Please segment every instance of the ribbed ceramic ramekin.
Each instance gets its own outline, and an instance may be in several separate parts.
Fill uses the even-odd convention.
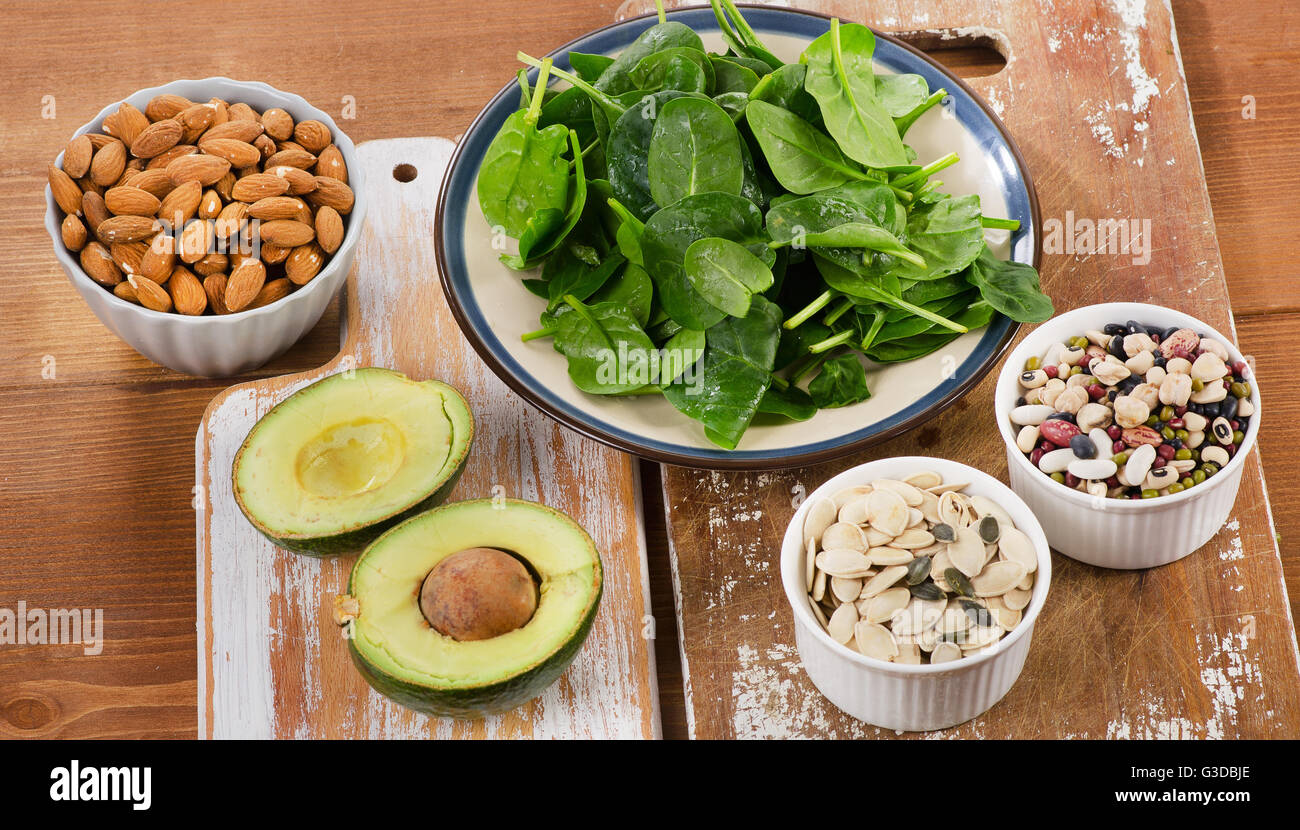
[[[1141,303],[1107,303],[1071,310],[1037,327],[1010,355],[1000,372],[995,393],[996,418],[1006,447],[1011,486],[1039,517],[1051,545],[1063,554],[1092,565],[1120,569],[1157,567],[1187,556],[1205,544],[1225,523],[1235,501],[1245,461],[1255,444],[1261,411],[1258,384],[1251,382],[1254,411],[1245,439],[1227,465],[1201,484],[1177,494],[1140,500],[1098,498],[1058,483],[1033,466],[1017,446],[1009,414],[1021,392],[1018,379],[1029,356],[1042,356],[1051,345],[1090,330],[1100,330],[1105,324],[1135,320],[1146,325],[1187,327],[1225,344],[1233,362],[1245,359],[1232,340],[1194,317],[1172,309]]]
[[[338,250],[311,282],[283,299],[263,307],[227,315],[191,316],[153,311],[122,299],[93,281],[81,268],[77,257],[63,245],[60,232],[61,214],[47,185],[45,224],[59,262],[74,287],[105,326],[151,361],[190,375],[218,377],[234,375],[257,368],[290,348],[314,326],[351,271],[366,214],[367,199],[362,170],[353,143],[328,114],[308,104],[303,98],[274,89],[264,83],[236,81],[221,76],[199,80],[182,80],[137,92],[125,99],[143,111],[148,100],[161,93],[177,94],[200,103],[215,97],[248,104],[259,111],[276,106],[286,110],[296,121],[315,119],[327,124],[346,163],[355,203],[346,220],[346,235]],[[101,130],[103,119],[119,108],[116,101],[76,131],[75,135]],[[55,161],[61,166],[62,154]]]
[[[903,731],[927,731],[951,727],[977,717],[1004,697],[1021,673],[1029,649],[1034,625],[1048,594],[1051,572],[1050,552],[1045,535],[1033,513],[1009,488],[985,473],[953,461],[928,457],[898,457],[873,461],[848,470],[824,483],[805,500],[789,523],[782,545],[781,574],[786,596],[792,608],[797,649],[810,679],[828,700],[853,717],[884,728]],[[988,652],[937,665],[909,665],[878,661],[832,640],[810,610],[804,572],[803,521],[816,498],[827,498],[842,489],[882,478],[900,479],[926,469],[942,474],[945,482],[969,482],[966,493],[985,496],[1001,506],[1034,544],[1038,565],[1030,604],[1025,609],[1020,624]]]

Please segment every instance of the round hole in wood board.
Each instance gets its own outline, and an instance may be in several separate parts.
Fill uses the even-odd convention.
[[[394,178],[399,182],[408,183],[414,180],[418,175],[418,171],[416,167],[408,163],[401,163],[394,167],[392,173]]]

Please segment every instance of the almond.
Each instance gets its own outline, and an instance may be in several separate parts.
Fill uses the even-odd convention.
[[[285,274],[294,284],[303,285],[311,281],[320,271],[324,263],[325,255],[320,245],[314,242],[294,248],[285,261]]]
[[[211,140],[226,139],[231,139],[251,144],[257,137],[263,134],[264,126],[254,121],[241,121],[231,120],[219,125],[214,125],[205,132],[200,140],[200,143]]]
[[[110,253],[115,263],[125,274],[141,274],[141,261],[149,246],[142,242],[119,243],[110,245]]]
[[[263,262],[268,265],[277,265],[283,263],[287,258],[293,249],[289,247],[280,246],[267,242],[262,242],[260,246],[260,255]]]
[[[145,114],[150,121],[158,121],[173,118],[184,110],[192,106],[193,102],[179,95],[169,94],[160,94],[151,99],[145,107]]]
[[[146,169],[133,177],[130,183],[131,186],[145,191],[161,201],[175,189],[175,185],[171,180],[164,169]]]
[[[178,186],[163,198],[158,214],[159,218],[171,224],[173,228],[181,228],[187,222],[196,215],[202,196],[202,186],[196,181],[188,181]]]
[[[194,154],[198,152],[198,148],[193,145],[178,144],[148,161],[146,169],[164,169],[174,160],[181,157]]]
[[[108,143],[119,140],[111,135],[96,133],[88,133],[87,136],[90,140],[93,148],[96,152]]]
[[[289,113],[280,108],[269,108],[262,115],[261,123],[265,128],[267,135],[277,141],[287,140],[294,132],[294,122]]]
[[[193,269],[195,273],[206,277],[212,274],[225,272],[229,266],[229,259],[225,254],[219,253],[210,253],[193,264]]]
[[[139,273],[144,276],[161,284],[168,280],[175,266],[175,239],[167,233],[161,233],[153,238],[141,259]]]
[[[113,293],[120,298],[130,302],[138,304],[139,300],[135,289],[129,282],[123,281],[112,287]]]
[[[158,211],[161,205],[160,199],[144,189],[128,185],[111,188],[104,195],[104,200],[108,210],[115,214],[123,215],[154,216]]]
[[[126,147],[130,146],[139,134],[149,126],[149,120],[146,115],[133,105],[124,101],[119,107],[114,119],[115,128],[111,133],[121,140]],[[107,128],[107,118],[104,124]]]
[[[183,128],[182,143],[195,143],[199,137],[212,125],[215,115],[215,108],[209,104],[195,104],[178,113],[175,118]]]
[[[101,243],[92,241],[87,244],[80,252],[79,260],[82,268],[92,279],[100,284],[111,288],[123,280],[121,272],[108,251]]]
[[[275,143],[277,151],[289,151],[291,150],[300,153],[309,153],[303,146],[292,140],[283,140],[281,141],[276,141]]]
[[[233,186],[237,178],[233,170],[226,173],[213,187],[224,201],[231,201]]]
[[[275,153],[264,161],[267,168],[285,165],[306,170],[316,164],[317,157],[311,153],[303,150],[293,149],[284,149]]]
[[[217,237],[224,240],[238,233],[243,227],[248,215],[248,205],[242,202],[232,202],[223,207],[215,222],[215,232]]]
[[[110,244],[114,243],[139,241],[153,237],[158,229],[156,219],[149,217],[126,215],[111,217],[99,225],[96,230],[97,235]]]
[[[49,185],[55,202],[64,213],[70,215],[75,215],[81,212],[82,202],[82,190],[68,174],[51,163],[47,171]]]
[[[226,307],[232,312],[241,310],[256,298],[266,281],[266,270],[261,261],[254,259],[247,259],[231,272],[227,282],[223,298]]]
[[[177,184],[193,181],[205,186],[214,184],[230,170],[230,161],[217,156],[202,154],[181,156],[168,164],[166,170],[173,182]]]
[[[315,176],[317,187],[306,195],[307,200],[316,205],[332,207],[341,214],[346,214],[350,212],[354,203],[354,194],[350,187],[343,182],[333,178],[322,176]]]
[[[299,122],[293,132],[294,140],[310,153],[318,153],[331,144],[332,136],[329,127],[322,122],[313,119]]]
[[[76,215],[68,214],[64,219],[61,225],[61,237],[64,244],[70,251],[77,252],[86,244],[88,233],[84,224]]]
[[[87,191],[81,195],[81,214],[85,220],[86,228],[96,230],[101,223],[110,217],[101,195],[93,191]]]
[[[134,289],[141,305],[152,310],[160,312],[169,312],[172,308],[172,300],[167,291],[154,281],[139,275],[128,275],[127,280]]]
[[[232,167],[237,168],[249,167],[257,164],[261,159],[261,154],[252,144],[234,139],[205,139],[199,143],[200,151],[226,159]]]
[[[314,226],[293,220],[278,219],[262,222],[259,229],[259,235],[262,242],[290,248],[306,244],[314,240],[315,235]]]
[[[315,171],[317,175],[336,179],[347,184],[348,176],[346,163],[340,150],[336,145],[330,144],[319,153]]]
[[[206,256],[212,249],[213,237],[213,224],[207,220],[197,219],[187,224],[178,241],[179,254],[182,261],[186,263],[194,263]]]
[[[177,145],[182,143],[183,127],[178,121],[171,119],[164,119],[151,124],[138,134],[130,145],[131,154],[138,158],[151,159],[159,155]]]
[[[301,199],[289,196],[276,196],[261,199],[249,206],[248,213],[252,217],[263,220],[284,219],[294,219],[298,217],[305,204]]]
[[[75,182],[82,192],[82,193],[93,192],[102,197],[105,189],[96,184],[87,176],[76,180]]]
[[[126,149],[121,141],[113,141],[97,151],[93,157],[90,169],[90,177],[94,182],[102,187],[109,187],[114,185],[125,169],[126,161]]]
[[[259,151],[263,159],[270,158],[276,151],[275,142],[266,135],[259,135],[252,143]]]
[[[267,173],[286,179],[289,183],[288,195],[301,195],[317,188],[315,176],[303,169],[285,165],[266,168]]]
[[[72,139],[66,147],[62,163],[62,169],[70,177],[74,179],[81,178],[89,172],[90,164],[94,154],[94,148],[89,137],[83,134]]]
[[[203,287],[209,303],[215,314],[221,315],[230,313],[224,302],[224,298],[228,277],[223,273],[218,273],[207,276],[203,281]]]
[[[173,271],[167,288],[176,311],[181,314],[196,316],[200,315],[206,310],[208,303],[208,298],[203,285],[195,275],[184,267],[178,266]]]
[[[317,241],[325,252],[332,254],[337,251],[343,240],[345,231],[342,219],[338,212],[333,208],[328,206],[323,206],[318,209],[315,219],[315,226]]]
[[[284,298],[290,294],[294,286],[288,278],[279,278],[267,282],[246,308],[250,309],[265,306]]]
[[[128,185],[130,182],[140,171],[134,168],[130,167],[128,161],[128,165],[116,182],[113,185],[113,187],[119,187]],[[103,195],[107,196],[107,190]]]
[[[210,189],[203,192],[197,214],[200,219],[212,219],[218,216],[223,206],[222,200],[216,189]]]
[[[284,194],[290,185],[285,179],[270,174],[261,173],[245,176],[237,180],[232,189],[232,199],[251,204],[265,198]]]
[[[261,118],[248,104],[241,102],[230,104],[229,111],[229,117],[231,121],[239,121],[244,120],[257,122]]]
[[[225,124],[229,121],[229,103],[219,98],[214,97],[209,100],[208,104],[214,108],[214,115],[212,124],[214,127]]]

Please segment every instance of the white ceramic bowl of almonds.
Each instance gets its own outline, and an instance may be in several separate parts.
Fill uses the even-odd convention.
[[[865,463],[832,478],[807,497],[793,517],[783,540],[781,567],[784,588],[793,611],[796,644],[810,679],[833,704],[854,717],[884,728],[903,731],[926,731],[951,727],[977,717],[1004,697],[1021,673],[1037,619],[1049,590],[1051,563],[1046,537],[1030,509],[1009,488],[985,473],[954,461],[925,457],[897,457]],[[943,574],[959,563],[970,584],[958,589]],[[984,529],[1003,544],[969,543],[986,516]],[[936,519],[955,531],[953,544],[935,540]],[[926,586],[942,586],[944,600],[927,599]],[[822,564],[845,575],[834,579],[822,570]],[[975,587],[973,599],[959,593]],[[824,589],[821,604],[811,597]]]
[[[1134,320],[1150,326],[1188,328],[1225,346],[1231,363],[1245,359],[1233,340],[1196,318],[1173,309],[1142,303],[1105,303],[1068,311],[1038,326],[1011,352],[1000,373],[995,391],[995,415],[1007,452],[1010,486],[1030,506],[1041,522],[1051,546],[1061,553],[1088,564],[1117,569],[1140,569],[1168,564],[1195,552],[1220,530],[1232,511],[1246,460],[1254,446],[1259,427],[1260,407],[1258,383],[1251,381],[1252,422],[1235,454],[1216,474],[1190,489],[1156,498],[1133,500],[1095,496],[1062,485],[1035,468],[1018,445],[1010,414],[1022,392],[1018,379],[1029,356],[1042,356],[1055,344],[1114,322]]]
[[[61,225],[63,214],[50,187],[46,188],[47,211],[45,223],[54,245],[55,255],[74,287],[105,326],[150,360],[186,374],[217,377],[234,375],[255,369],[287,350],[312,328],[343,285],[352,265],[364,222],[367,205],[363,176],[353,143],[329,115],[296,96],[259,83],[217,77],[198,80],[183,80],[139,91],[124,99],[141,111],[159,94],[178,95],[200,104],[213,98],[250,105],[258,114],[273,107],[287,111],[295,123],[310,119],[326,124],[343,159],[354,200],[351,210],[343,217],[347,227],[342,242],[314,278],[280,300],[231,314],[194,316],[156,311],[119,297],[90,278],[80,264],[78,254],[69,250],[62,240]],[[120,100],[108,106],[73,134],[102,133],[105,118],[118,111]],[[62,168],[65,153],[59,153],[54,166]]]

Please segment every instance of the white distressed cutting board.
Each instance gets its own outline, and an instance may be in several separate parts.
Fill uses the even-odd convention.
[[[650,630],[646,560],[635,461],[566,430],[517,398],[484,366],[460,333],[443,299],[434,254],[434,213],[439,187],[454,145],[443,138],[416,138],[368,142],[358,147],[372,206],[342,303],[343,343],[339,357],[319,370],[240,385],[223,392],[209,405],[195,441],[199,513],[197,530],[199,735],[206,738],[485,737],[656,738],[660,733],[653,648],[642,632]],[[503,495],[545,502],[574,516],[594,538],[605,562],[605,588],[601,608],[586,644],[563,677],[534,702],[504,715],[470,723],[436,719],[401,708],[371,690],[352,668],[344,639],[331,620],[333,597],[342,592],[354,557],[319,560],[276,549],[244,520],[232,496],[230,472],[235,451],[257,419],[293,391],[325,375],[354,366],[383,366],[420,379],[438,378],[462,390],[475,413],[477,435],[465,472],[451,500]],[[413,182],[398,182],[391,173],[398,164],[411,164],[419,171]]]

